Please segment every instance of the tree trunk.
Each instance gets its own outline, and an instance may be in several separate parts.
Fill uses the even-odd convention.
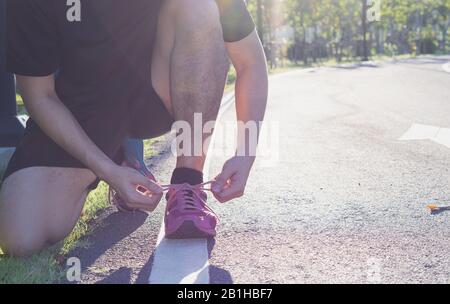
[[[362,61],[367,61],[369,60],[368,55],[367,34],[368,27],[367,20],[367,13],[368,7],[367,0],[362,0],[362,24],[363,44],[363,52]]]

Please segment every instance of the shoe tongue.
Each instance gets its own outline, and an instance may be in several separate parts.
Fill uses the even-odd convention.
[[[196,194],[202,199],[206,202],[207,196],[205,192],[200,190],[201,189],[193,188],[194,189],[187,188],[189,189],[185,189],[181,190],[183,196],[190,202],[194,202],[196,199],[195,195]],[[195,193],[194,195],[194,191]]]
[[[199,188],[193,187],[190,185],[186,184],[183,188],[178,190],[178,195],[180,195],[189,202],[194,202],[196,198],[195,199],[195,194],[197,194],[202,200],[206,201],[207,197],[207,194]],[[170,192],[166,193],[166,199],[168,200],[170,196]]]
[[[182,191],[183,195],[186,197],[193,198],[194,196],[193,190],[187,189],[183,190]]]

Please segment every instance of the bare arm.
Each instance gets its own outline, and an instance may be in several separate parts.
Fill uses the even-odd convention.
[[[17,81],[23,96],[26,107],[31,117],[39,126],[45,134],[66,151],[79,160],[94,172],[96,175],[105,180],[113,186],[125,197],[130,201],[140,204],[147,204],[151,203],[148,197],[138,194],[135,190],[136,185],[141,185],[152,191],[158,192],[161,189],[155,184],[151,183],[140,175],[118,166],[102,152],[88,136],[74,117],[64,104],[59,99],[55,91],[55,86],[54,75],[41,77],[17,76]],[[127,180],[127,184],[119,180]]]
[[[238,144],[236,156],[226,162],[220,174],[216,177],[216,181],[213,186],[213,191],[215,196],[219,201],[224,202],[243,195],[248,177],[255,158],[256,147],[250,147],[252,142],[257,142],[257,140],[252,140],[246,136],[245,124],[250,123],[256,124],[257,134],[249,134],[259,138],[260,124],[264,119],[266,109],[268,92],[268,78],[266,60],[262,46],[256,31],[240,41],[226,44],[229,56],[237,72],[237,76],[235,90],[236,106],[236,110],[238,122]]]
[[[54,82],[54,78],[51,74],[50,76],[40,77],[17,76],[17,81],[23,96],[26,107],[30,115],[43,131],[48,136],[66,151],[79,160],[101,178],[106,178],[110,169],[115,165],[90,139],[70,112],[60,100],[55,91]]]
[[[259,123],[263,121],[266,109],[268,90],[268,78],[266,60],[262,46],[256,31],[240,41],[232,43],[227,43],[227,49],[231,60],[236,70],[237,77],[235,86],[236,106],[237,119],[243,123],[256,122],[259,128]],[[238,128],[238,142],[242,143],[245,136],[245,130]],[[247,139],[245,144],[249,144]],[[238,146],[238,150],[243,148]],[[258,136],[260,131],[258,127]]]

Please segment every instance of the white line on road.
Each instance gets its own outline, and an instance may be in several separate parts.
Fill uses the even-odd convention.
[[[447,63],[442,66],[443,70],[447,72],[448,73],[450,73],[450,62],[448,63]]]
[[[153,265],[148,282],[151,284],[209,284],[209,256],[206,239],[174,240],[165,239],[164,219],[163,219],[154,253]],[[220,121],[222,116],[234,102],[234,94],[228,94],[223,98],[217,121]],[[205,180],[210,179],[210,169],[211,157],[207,157],[205,164],[204,175]],[[214,145],[215,137],[214,132],[210,142],[209,151]]]
[[[430,140],[434,142],[442,145],[450,149],[450,128],[443,128],[436,126],[427,125],[419,124],[413,124],[402,137],[398,139],[403,141],[408,140]]]
[[[450,148],[450,129],[446,128],[440,128],[439,132],[438,133],[435,138],[432,138],[431,140],[437,143],[445,146],[448,148]]]
[[[206,239],[186,240],[170,240],[165,238],[164,220],[160,230],[154,256],[153,265],[149,279],[149,284],[209,284],[209,268],[207,245]]]

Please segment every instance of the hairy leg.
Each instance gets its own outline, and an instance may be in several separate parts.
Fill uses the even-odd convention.
[[[218,8],[214,0],[169,0],[164,3],[159,17],[157,39],[152,66],[152,81],[155,89],[177,121],[185,121],[191,126],[192,134],[191,142],[193,148],[194,138],[194,113],[202,113],[202,126],[195,126],[201,129],[206,122],[216,120],[223,94],[229,63],[224,43]],[[207,151],[203,150],[200,156],[177,156],[177,167],[185,167],[202,171]],[[210,134],[204,134],[203,138],[202,147],[204,146],[204,142]]]
[[[0,247],[8,254],[14,256],[29,256],[63,239],[72,231],[81,213],[88,191],[88,187],[95,179],[94,173],[86,169],[34,167],[21,170],[8,177],[4,182],[0,192]]]

